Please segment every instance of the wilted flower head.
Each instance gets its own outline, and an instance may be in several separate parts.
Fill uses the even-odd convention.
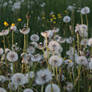
[[[25,27],[19,31],[21,32],[19,33],[25,34],[23,35],[27,35],[30,31],[30,28]]]
[[[63,22],[68,23],[72,20],[71,19],[69,16],[65,16],[63,19]]]
[[[9,34],[9,30],[7,28],[6,30],[2,30],[0,33],[0,36],[5,36]]]
[[[51,79],[52,81],[52,74],[48,69],[45,69],[38,71],[37,74],[35,82],[36,80],[36,84],[41,85],[42,85],[50,81]]]
[[[48,84],[45,89],[45,92],[60,92],[60,89],[58,85],[54,84]]]
[[[81,9],[81,14],[86,15],[84,14],[89,14],[90,12],[90,8],[89,7],[85,7]]]
[[[12,51],[11,51],[7,53],[7,60],[11,62],[14,62],[18,60],[18,54],[16,52]]]

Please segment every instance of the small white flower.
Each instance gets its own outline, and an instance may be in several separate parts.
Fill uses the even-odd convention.
[[[26,90],[25,88],[23,92],[33,92],[33,90],[29,88],[26,88]]]
[[[55,56],[51,56],[48,62],[49,62],[50,65],[54,67],[58,67],[61,66],[62,62],[63,64],[63,59],[61,57],[54,55]]]
[[[86,15],[84,14],[89,14],[90,12],[90,8],[89,7],[85,7],[81,9],[81,14]]]
[[[69,16],[65,16],[63,19],[63,22],[68,23],[72,20],[71,19]]]
[[[58,85],[54,84],[48,84],[46,88],[45,87],[45,92],[60,92],[60,89]]]
[[[8,61],[13,62],[17,61],[18,59],[18,54],[16,52],[12,51],[10,51],[9,53],[8,51],[7,57]]]
[[[37,74],[35,82],[36,80],[36,84],[41,85],[42,85],[49,82],[51,79],[52,81],[52,74],[48,69],[45,69],[38,71]]]

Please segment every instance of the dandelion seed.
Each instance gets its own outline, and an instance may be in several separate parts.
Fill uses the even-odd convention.
[[[60,92],[60,89],[58,85],[54,84],[48,84],[46,88],[45,87],[45,92],[52,92],[50,91],[55,92]]]
[[[50,65],[54,67],[60,67],[63,62],[63,59],[61,57],[54,55],[55,56],[51,56],[48,62],[49,62]]]
[[[16,52],[12,51],[10,51],[9,53],[8,51],[7,57],[8,61],[13,62],[17,61],[18,59],[18,54]]]
[[[72,20],[71,19],[69,16],[65,16],[63,19],[63,22],[68,23]]]
[[[37,76],[35,82],[36,80],[36,84],[41,85],[42,85],[49,82],[51,79],[52,81],[52,74],[48,69],[45,69],[41,70],[37,72]]]

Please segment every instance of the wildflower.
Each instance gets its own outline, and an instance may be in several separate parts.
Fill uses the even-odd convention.
[[[18,85],[23,85],[27,83],[28,81],[28,79],[23,75],[25,74],[19,73],[15,73],[11,78],[13,84],[17,85],[20,86]]]
[[[6,21],[4,21],[4,25],[5,27],[9,26],[8,22]]]
[[[0,92],[7,92],[5,89],[0,87]]]
[[[45,92],[60,92],[60,89],[58,85],[54,84],[48,84],[46,88],[45,87]]]
[[[72,20],[71,19],[69,16],[65,16],[63,19],[63,22],[68,23]]]
[[[26,90],[25,88],[23,92],[33,92],[33,90],[29,88],[26,88]]]
[[[81,14],[86,15],[84,14],[89,14],[90,12],[90,8],[89,7],[85,7],[81,9]]]
[[[63,59],[61,57],[54,55],[55,56],[51,56],[48,62],[49,62],[50,65],[54,67],[58,67],[61,66],[62,62],[63,64]]]
[[[31,34],[30,41],[31,39],[34,43],[35,42],[39,41],[39,36],[37,34],[33,34],[32,36]]]
[[[24,27],[24,28],[20,30],[20,33],[25,34],[23,35],[27,35],[30,31],[30,28],[28,28]]]
[[[9,53],[8,51],[7,57],[8,61],[13,62],[17,61],[18,59],[18,54],[16,52],[12,51],[10,51]]]
[[[12,23],[10,29],[10,30],[15,31],[17,30],[17,28],[14,23]]]
[[[89,38],[88,42],[88,46],[91,46],[92,48],[92,38]]]
[[[18,18],[17,21],[20,22],[23,20],[20,18]]]
[[[38,71],[37,74],[35,82],[36,80],[36,84],[41,85],[45,84],[46,83],[47,83],[52,80],[52,74],[48,69],[45,69]]]

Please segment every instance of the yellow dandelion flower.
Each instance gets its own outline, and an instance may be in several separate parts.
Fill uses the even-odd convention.
[[[53,22],[53,18],[51,18],[50,21]]]
[[[5,27],[9,26],[8,22],[6,21],[4,21],[4,26],[7,26]]]
[[[15,26],[14,22],[13,24],[12,22],[11,26]]]
[[[59,14],[61,13],[57,14],[58,18],[62,18],[61,14]]]
[[[56,21],[53,21],[53,24],[56,24]]]
[[[23,20],[20,18],[18,18],[17,21],[20,22]]]

